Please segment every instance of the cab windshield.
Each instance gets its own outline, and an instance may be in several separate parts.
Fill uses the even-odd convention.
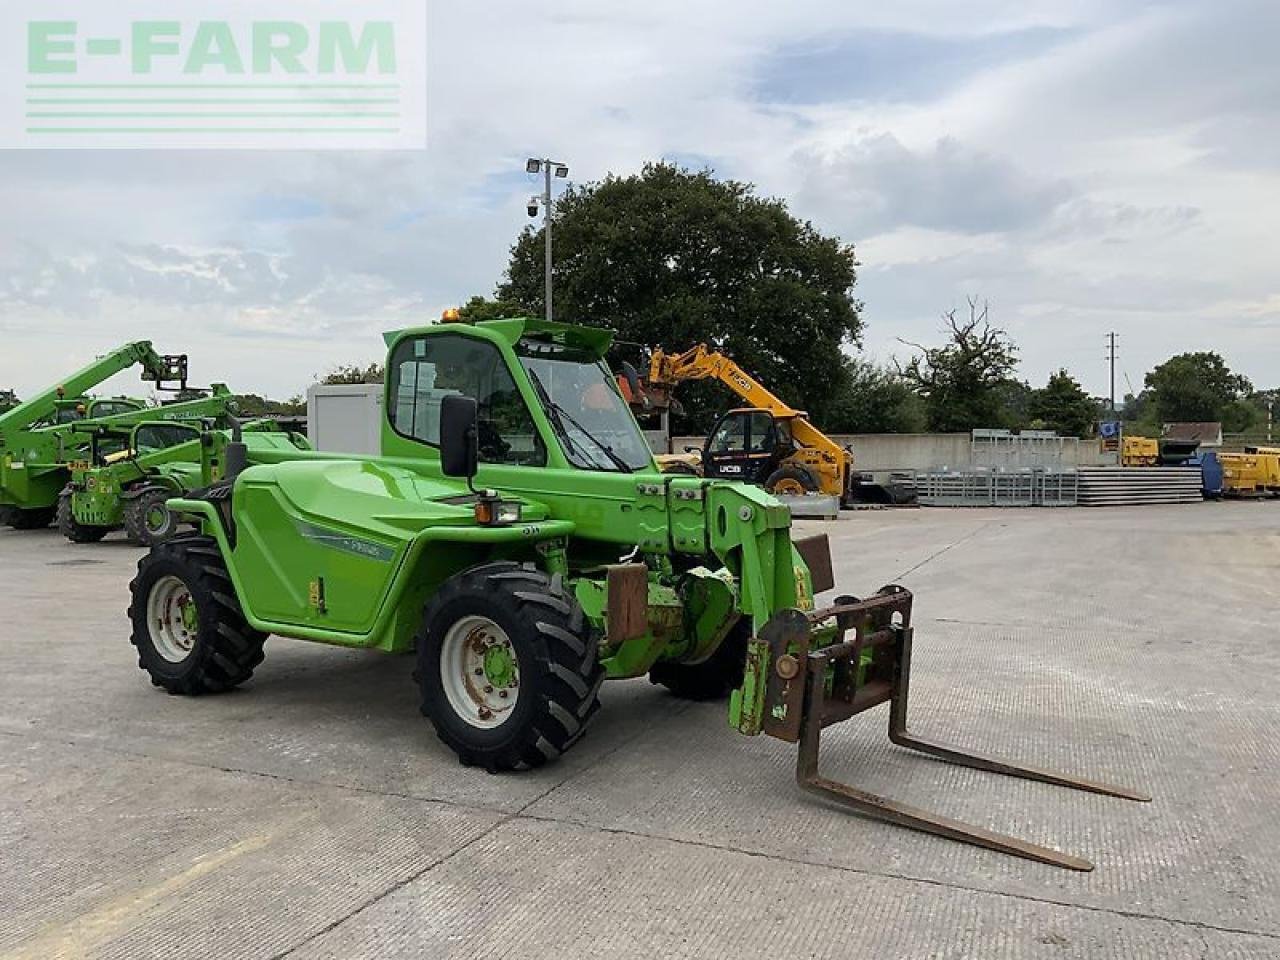
[[[652,466],[652,455],[646,442],[611,376],[601,362],[589,353],[560,345],[526,338],[518,342],[516,351],[559,438],[567,459],[574,465],[584,469],[618,472],[645,470]]]

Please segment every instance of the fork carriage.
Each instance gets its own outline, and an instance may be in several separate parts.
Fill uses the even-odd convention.
[[[885,703],[889,705],[888,736],[894,744],[960,765],[1144,803],[1152,798],[1136,791],[985,756],[914,735],[907,726],[913,628],[911,624],[912,593],[893,584],[866,601],[844,596],[832,606],[810,612],[785,609],[769,620],[758,636],[767,647],[769,665],[762,732],[799,745],[796,780],[808,792],[871,818],[1073,870],[1090,871],[1094,865],[1087,860],[920,809],[823,777],[818,770],[822,730]],[[834,623],[834,642],[819,647],[813,643]]]

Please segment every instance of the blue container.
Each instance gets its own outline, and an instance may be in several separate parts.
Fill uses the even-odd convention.
[[[1220,498],[1223,493],[1223,469],[1215,451],[1202,450],[1187,464],[1200,466],[1202,474],[1202,493],[1207,498]]]

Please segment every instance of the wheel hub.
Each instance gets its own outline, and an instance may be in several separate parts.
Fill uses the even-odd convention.
[[[148,528],[152,530],[156,530],[165,526],[168,514],[167,508],[162,504],[153,504],[147,511],[145,517],[145,521]]]
[[[483,666],[484,674],[489,683],[495,687],[508,688],[515,675],[515,665],[511,652],[509,644],[493,644],[486,647],[483,653]]]

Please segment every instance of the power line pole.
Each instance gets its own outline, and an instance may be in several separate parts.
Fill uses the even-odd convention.
[[[1115,414],[1117,410],[1116,403],[1116,368],[1118,335],[1114,332],[1110,332],[1107,336],[1108,340],[1108,358],[1110,366],[1110,392],[1109,397],[1111,414]]]
[[[544,313],[546,320],[550,321],[554,318],[553,301],[552,205],[552,177],[567,178],[569,170],[567,164],[547,158],[529,158],[526,163],[526,172],[532,174],[544,173],[544,187],[541,197],[535,196],[530,199],[527,210],[530,217],[536,217],[540,206],[543,214],[545,257],[544,301],[545,307]]]

